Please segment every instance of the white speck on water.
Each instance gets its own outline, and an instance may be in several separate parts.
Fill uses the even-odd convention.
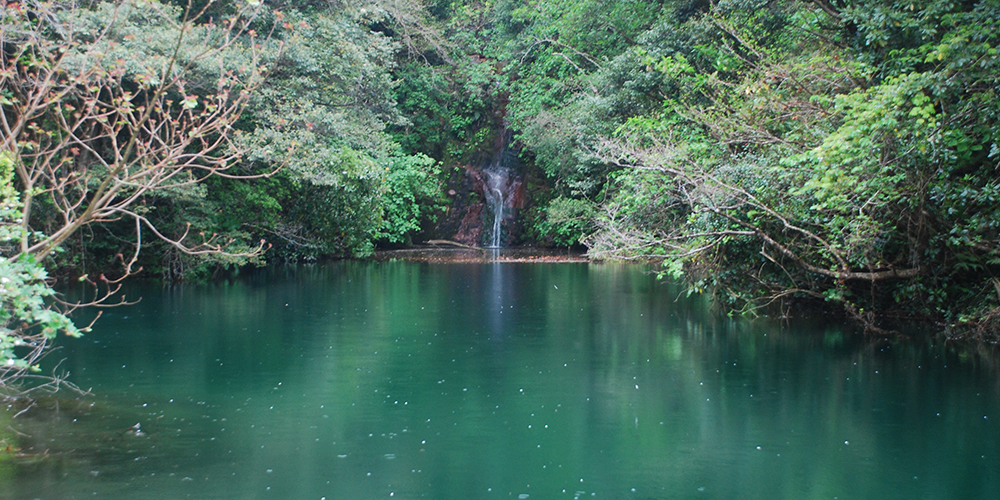
[[[518,498],[522,500],[529,498],[530,495],[528,494],[519,494]]]
[[[756,448],[757,450],[761,450],[762,448],[761,446],[757,446]]]
[[[846,441],[845,439],[844,443],[845,445],[849,445],[849,441]]]
[[[705,491],[705,487],[699,487],[698,486],[697,491],[701,492]]]
[[[555,289],[557,289],[559,288],[555,285],[553,285]]]

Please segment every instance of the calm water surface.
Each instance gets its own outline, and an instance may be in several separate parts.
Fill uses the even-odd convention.
[[[143,297],[139,305],[107,311],[94,332],[79,340],[62,340],[57,356],[78,386],[92,389],[94,396],[48,400],[12,422],[12,408],[0,413],[6,440],[22,447],[28,459],[0,458],[0,498],[451,499],[527,498],[700,499],[996,498],[1000,491],[1000,382],[990,362],[927,342],[897,341],[875,344],[855,337],[839,324],[772,324],[721,319],[637,267],[593,264],[442,264],[395,262],[341,262],[328,265],[284,268],[226,284],[170,287],[134,285],[128,295]]]

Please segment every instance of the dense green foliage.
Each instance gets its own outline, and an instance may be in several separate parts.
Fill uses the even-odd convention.
[[[408,148],[434,143],[437,158],[448,158],[440,144],[462,143],[446,124],[474,124],[484,99],[504,108],[504,124],[514,130],[525,160],[548,176],[550,188],[533,194],[538,205],[529,212],[529,236],[561,245],[585,243],[596,258],[661,259],[666,273],[687,278],[694,291],[710,291],[735,310],[754,312],[806,302],[833,305],[873,329],[888,315],[941,319],[961,331],[989,334],[1000,317],[997,175],[998,149],[998,4],[992,1],[915,3],[889,0],[827,1],[500,1],[451,3],[434,9],[454,46],[452,60],[473,59],[484,69],[475,75],[423,68],[424,75],[449,75],[449,93],[435,94],[427,83],[406,102],[439,95],[435,104],[420,104],[440,121],[407,131]],[[486,92],[459,92],[463,82],[481,82],[493,79]],[[453,99],[474,95],[473,106],[464,108]]]
[[[494,47],[508,63],[504,73],[511,121],[528,153],[554,179],[558,194],[540,225],[567,241],[566,231],[578,231],[594,257],[662,259],[666,272],[689,279],[693,290],[711,291],[736,310],[753,311],[805,301],[833,304],[873,329],[889,312],[941,319],[953,325],[995,330],[1000,305],[997,161],[1000,154],[998,27],[1000,8],[996,2],[935,1],[922,4],[889,0],[814,2],[736,0],[715,2],[530,2],[493,5],[497,26]]]
[[[237,44],[185,68],[186,91],[193,107],[212,87],[220,66],[231,69],[258,63],[267,72],[264,84],[253,90],[230,139],[237,155],[224,177],[212,177],[196,185],[179,186],[145,194],[138,200],[146,217],[170,239],[187,234],[212,235],[219,240],[230,241],[228,249],[247,248],[262,239],[271,243],[271,251],[250,260],[217,252],[191,254],[166,241],[146,238],[137,263],[147,271],[170,279],[202,277],[218,269],[254,262],[311,259],[327,256],[368,255],[377,241],[395,244],[408,241],[417,230],[433,221],[441,206],[439,168],[414,148],[403,149],[386,129],[411,124],[396,108],[397,61],[406,61],[400,41],[370,28],[390,21],[393,13],[380,9],[377,4],[353,5],[323,3],[267,4]],[[107,4],[97,3],[94,10],[70,9],[59,14],[84,19],[72,26],[84,33],[98,33],[108,27],[106,39],[90,42],[104,46],[125,68],[124,85],[140,84],[154,71],[144,69],[169,59],[171,44],[181,36],[178,26],[153,22],[157,16],[135,8],[122,17]],[[78,273],[108,271],[137,249],[134,225],[128,219],[86,228],[64,244],[55,266]],[[33,214],[33,225],[51,233],[61,224],[59,210],[47,210],[43,202]],[[209,2],[193,24],[204,25],[234,9],[233,4]],[[261,55],[256,63],[245,48],[253,44]],[[179,19],[186,10],[162,6]],[[182,44],[193,53],[199,48]]]
[[[401,41],[373,28],[398,22],[420,6],[399,6],[388,11],[374,4],[250,2],[93,2],[84,4],[31,1],[0,5],[0,105],[2,109],[3,207],[2,219],[3,335],[0,339],[0,366],[14,379],[31,367],[55,332],[79,333],[57,306],[49,274],[75,275],[97,288],[96,304],[113,299],[117,281],[106,276],[129,276],[141,270],[170,279],[204,278],[215,272],[252,263],[369,254],[376,243],[405,244],[434,220],[443,205],[438,162],[419,152],[406,152],[386,129],[410,124],[396,107],[397,63],[408,61]]]

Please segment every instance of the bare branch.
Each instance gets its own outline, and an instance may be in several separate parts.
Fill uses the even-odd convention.
[[[274,30],[259,37],[251,28],[258,11],[247,3],[235,16],[218,22],[196,23],[213,1],[194,6],[190,1],[183,13],[166,4],[136,0],[97,3],[86,9],[73,2],[18,1],[15,11],[0,7],[0,112],[0,154],[5,162],[12,162],[14,194],[4,195],[18,204],[19,220],[3,220],[17,240],[0,262],[11,266],[23,286],[42,287],[47,301],[13,323],[1,326],[5,339],[11,336],[19,354],[0,367],[0,388],[10,388],[14,380],[36,380],[32,391],[55,390],[66,385],[78,391],[61,374],[41,375],[26,372],[51,351],[51,342],[57,330],[73,336],[89,330],[93,323],[78,329],[65,315],[84,307],[111,307],[131,303],[121,293],[123,280],[142,270],[136,267],[148,231],[184,254],[255,258],[270,246],[263,241],[245,248],[216,235],[189,236],[190,227],[178,238],[163,232],[137,208],[153,194],[196,184],[216,175],[232,178],[267,177],[275,172],[246,176],[230,171],[242,158],[234,127],[250,98],[271,71],[264,57],[280,57],[281,45],[270,41]],[[123,270],[118,277],[81,278],[92,287],[92,295],[74,303],[53,295],[43,273],[24,263],[41,262],[83,227],[130,217],[135,223],[134,251],[119,256]],[[130,41],[128,29],[137,15],[152,33],[143,49],[123,49]],[[44,201],[47,206],[46,233],[32,231],[34,204]]]

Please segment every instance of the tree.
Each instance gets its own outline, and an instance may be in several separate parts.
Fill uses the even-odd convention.
[[[122,279],[137,271],[134,265],[149,234],[188,255],[216,254],[245,259],[261,254],[265,242],[251,246],[185,230],[173,235],[160,230],[149,215],[156,208],[143,203],[150,194],[183,191],[213,176],[227,176],[241,156],[235,126],[253,91],[259,87],[268,71],[261,52],[268,42],[251,28],[261,3],[253,0],[223,19],[206,19],[203,14],[214,2],[182,9],[147,0],[126,0],[119,2],[97,2],[86,7],[71,3],[28,1],[0,6],[0,171],[3,188],[1,279],[3,308],[0,333],[0,388],[7,388],[33,370],[56,333],[80,334],[65,314],[81,305],[109,305]],[[122,270],[118,279],[82,277],[101,291],[85,304],[64,304],[55,297],[43,267],[67,240],[83,227],[126,220],[134,224],[132,251],[120,258]]]
[[[386,127],[407,127],[409,122],[400,111],[393,94],[398,84],[392,73],[405,44],[387,35],[387,24],[397,25],[396,15],[414,21],[419,2],[397,2],[384,6],[374,3],[293,8],[282,12],[274,38],[285,44],[280,57],[274,60],[269,77],[252,98],[240,125],[248,131],[240,138],[247,152],[238,169],[249,174],[272,171],[276,165],[283,165],[282,172],[263,183],[254,183],[220,178],[208,183],[208,199],[226,209],[219,215],[219,232],[242,231],[266,237],[276,245],[269,258],[291,261],[333,257],[369,255],[376,243],[398,244],[407,241],[434,212],[441,190],[435,163],[411,150],[405,155]]]
[[[931,2],[917,8],[911,3],[877,0],[839,3],[773,3],[758,11],[719,8],[689,21],[716,35],[688,51],[651,57],[648,64],[667,76],[676,88],[660,111],[637,117],[602,142],[597,155],[621,167],[613,198],[603,206],[602,229],[591,241],[595,254],[665,258],[672,274],[687,274],[694,288],[714,291],[722,301],[749,312],[782,302],[811,299],[834,304],[875,332],[884,313],[893,312],[944,320],[953,326],[993,326],[1000,315],[997,219],[1000,209],[995,172],[1000,123],[996,97],[1000,11],[993,2]]]

